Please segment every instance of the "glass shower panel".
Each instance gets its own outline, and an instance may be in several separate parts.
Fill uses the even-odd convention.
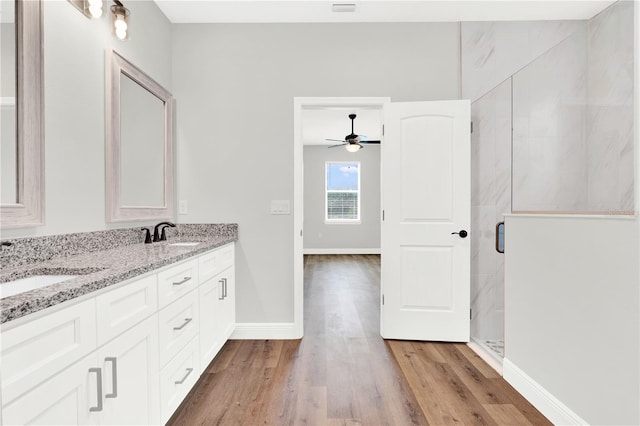
[[[471,194],[472,214],[472,227],[475,237],[471,239],[471,293],[472,307],[471,336],[475,342],[494,352],[499,357],[503,357],[504,321],[504,255],[497,252],[495,248],[495,224],[504,220],[503,215],[511,211],[511,80],[508,79],[471,104],[471,112],[473,124],[471,164],[472,182]]]

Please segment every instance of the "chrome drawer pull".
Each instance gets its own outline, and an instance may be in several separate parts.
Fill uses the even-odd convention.
[[[185,322],[181,325],[178,327],[173,327],[174,330],[180,330],[182,329],[194,319],[192,318],[185,318]]]
[[[183,378],[181,380],[173,382],[176,384],[180,384],[184,383],[193,370],[193,368],[187,368],[186,370],[187,372]]]
[[[97,379],[97,406],[88,408],[90,412],[98,412],[103,410],[102,391],[102,372],[100,368],[89,368],[89,373],[96,373]]]
[[[219,293],[222,295],[217,299],[222,300],[225,298],[225,292],[224,287],[225,279],[223,278],[218,281],[221,284]]]
[[[117,387],[118,389],[117,374],[117,358],[115,357],[106,357],[104,362],[112,362],[112,393],[108,394],[105,394],[105,398],[115,398],[118,396],[118,392]]]
[[[190,278],[192,277],[184,277],[184,279],[182,281],[176,282],[171,283],[176,286],[182,285],[183,284],[192,279]]]

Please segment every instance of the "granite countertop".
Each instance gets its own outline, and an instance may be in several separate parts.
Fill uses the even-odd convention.
[[[74,278],[56,284],[0,299],[0,323],[4,323],[118,283],[145,273],[202,253],[237,240],[237,233],[227,233],[220,235],[183,236],[178,238],[169,238],[169,241],[150,244],[140,243],[57,258],[31,264],[5,268],[0,273],[0,284],[22,278],[38,275],[80,275]],[[194,246],[171,246],[170,244],[183,241],[188,242],[201,242]]]

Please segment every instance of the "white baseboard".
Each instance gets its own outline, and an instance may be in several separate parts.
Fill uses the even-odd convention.
[[[306,255],[318,255],[341,254],[381,254],[381,248],[335,248],[331,249],[313,248],[307,248],[302,251]]]
[[[471,342],[467,343],[467,346],[471,349],[492,368],[501,375],[503,374],[503,366],[501,360],[499,360],[489,352],[489,350],[479,343],[472,338]]]
[[[231,339],[240,340],[286,340],[299,339],[302,337],[296,334],[295,324],[293,323],[236,323],[236,327],[235,330],[231,336]]]
[[[559,425],[585,425],[589,424],[565,405],[558,399],[509,360],[505,358],[503,361],[503,377],[509,383],[531,403],[535,407],[554,424]]]

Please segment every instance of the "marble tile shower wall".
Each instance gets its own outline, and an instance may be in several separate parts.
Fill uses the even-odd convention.
[[[474,128],[472,135],[472,160],[471,164],[472,186],[471,198],[472,212],[472,227],[475,231],[471,243],[471,271],[471,305],[473,313],[471,324],[471,335],[479,340],[502,340],[504,335],[504,255],[495,251],[495,224],[503,220],[503,214],[511,212],[511,79],[510,78],[471,104],[471,112]]]
[[[587,24],[583,21],[519,21],[517,22],[463,22],[461,26],[461,37],[462,99],[469,99],[473,102],[478,99],[563,40]]]
[[[588,125],[589,145],[588,168],[588,210],[593,211],[632,211],[634,207],[634,152],[633,148],[634,114],[633,94],[634,90],[634,24],[633,1],[619,1],[589,21],[588,26]]]
[[[513,77],[512,109],[513,113],[512,158],[513,197],[512,204],[513,211],[567,212],[574,211],[587,211],[587,172],[588,157],[587,136],[587,65],[586,26],[577,31],[518,72]]]

